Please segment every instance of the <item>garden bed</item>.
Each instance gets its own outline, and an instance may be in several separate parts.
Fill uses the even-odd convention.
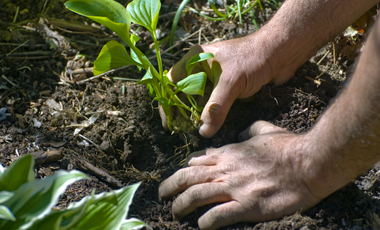
[[[50,175],[59,169],[77,169],[87,173],[93,180],[78,182],[70,186],[59,202],[59,207],[66,207],[70,202],[79,200],[94,189],[99,193],[142,181],[130,210],[129,216],[137,217],[156,229],[197,229],[197,220],[207,208],[200,208],[182,221],[173,220],[171,212],[171,201],[159,201],[158,196],[158,187],[161,182],[179,169],[187,154],[194,151],[238,142],[237,135],[255,120],[265,120],[296,133],[302,133],[308,131],[346,83],[354,62],[338,56],[334,59],[331,44],[327,45],[297,71],[296,75],[286,84],[278,87],[271,85],[263,87],[252,100],[238,101],[234,104],[221,130],[213,138],[205,139],[196,134],[194,139],[182,134],[172,134],[162,128],[157,105],[148,94],[145,86],[137,85],[134,81],[118,80],[113,77],[138,79],[144,75],[132,66],[88,81],[90,74],[72,72],[93,66],[86,61],[94,61],[103,44],[110,40],[118,38],[102,27],[92,27],[90,21],[65,9],[61,0],[53,1],[12,1],[2,0],[0,4],[0,113],[0,163],[7,167],[20,155],[33,154],[37,160],[36,165],[37,178],[42,178]],[[224,229],[346,229],[380,229],[379,174],[380,165],[375,165],[371,170],[328,197],[315,207],[301,214],[297,213],[275,221],[254,224],[242,223]],[[167,70],[186,53],[186,49],[198,42],[200,32],[201,43],[238,37],[256,31],[250,17],[246,15],[241,26],[230,20],[212,22],[189,12],[182,16],[178,30],[181,35],[197,33],[175,48],[174,52],[162,55]],[[161,32],[168,35],[176,8],[169,2],[164,4],[159,23]],[[263,4],[264,10],[255,9],[256,20],[261,27],[276,11],[270,4]],[[140,46],[147,53],[152,39],[141,29],[138,33],[142,40]],[[86,26],[78,29],[72,25]],[[17,7],[19,15],[15,18]],[[94,122],[87,122],[90,117]],[[81,57],[78,53],[86,55]]]

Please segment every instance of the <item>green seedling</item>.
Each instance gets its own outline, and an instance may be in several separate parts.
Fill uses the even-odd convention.
[[[248,12],[250,12],[251,18],[252,16],[252,21],[258,31],[259,28],[254,17],[252,10],[256,5],[260,5],[259,6],[262,11],[263,9],[261,2],[263,0],[257,0],[253,1],[249,0],[236,0],[234,5],[226,5],[223,13],[217,8],[215,4],[215,0],[208,0],[209,5],[218,17],[210,17],[191,7],[189,7],[189,10],[207,19],[215,21],[221,21],[235,18],[237,14],[240,22],[238,23],[242,24],[242,16]],[[170,46],[174,46],[174,37],[176,28],[181,14],[184,9],[190,0],[183,0],[178,9],[175,15],[172,26],[170,40]],[[267,0],[265,1],[273,7],[273,8],[278,9],[279,5],[276,0]]]
[[[197,63],[201,62],[213,57],[211,53],[202,53],[194,56],[187,64],[186,69],[188,77],[175,84],[170,81],[167,75],[167,71],[163,70],[159,46],[156,31],[159,13],[161,5],[160,0],[134,0],[125,8],[120,4],[113,0],[70,0],[64,4],[70,10],[74,12],[87,17],[92,20],[104,25],[116,33],[129,47],[129,54],[125,46],[115,41],[108,42],[102,49],[98,57],[94,63],[94,74],[97,75],[116,68],[127,65],[134,65],[140,69],[145,69],[146,73],[138,83],[147,85],[148,92],[154,99],[160,103],[168,121],[168,128],[172,131],[182,131],[186,132],[193,128],[198,126],[202,109],[197,105],[194,95],[199,95],[203,97],[207,76],[204,72],[192,74],[192,70]],[[158,71],[148,59],[136,46],[139,38],[133,34],[129,33],[131,22],[133,22],[144,27],[151,33],[157,58]],[[171,111],[171,107],[176,107],[185,119],[173,119]],[[186,93],[190,105],[188,105],[178,98],[178,92]]]

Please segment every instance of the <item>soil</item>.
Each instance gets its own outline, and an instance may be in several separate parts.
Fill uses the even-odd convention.
[[[345,85],[354,62],[338,55],[334,59],[332,43],[323,48],[301,68],[289,82],[281,86],[266,85],[251,101],[236,101],[231,110],[223,127],[213,138],[205,139],[196,134],[194,140],[188,142],[183,134],[172,134],[162,128],[157,105],[147,93],[145,86],[138,85],[133,81],[119,80],[114,77],[140,79],[144,74],[131,67],[82,83],[91,76],[91,70],[76,74],[75,70],[81,70],[91,66],[102,46],[108,41],[118,39],[109,30],[65,9],[62,0],[50,1],[0,0],[0,163],[7,167],[22,154],[33,154],[36,159],[36,178],[45,178],[60,169],[68,170],[77,169],[85,172],[93,179],[78,182],[70,186],[60,200],[58,206],[65,207],[70,203],[90,194],[93,189],[98,193],[141,181],[128,216],[140,218],[155,229],[197,229],[197,219],[206,209],[200,208],[182,221],[173,220],[171,212],[172,201],[158,201],[158,184],[181,167],[181,163],[190,152],[210,147],[216,147],[238,142],[237,135],[255,120],[265,120],[296,133],[303,133],[310,129],[335,96]],[[379,164],[327,198],[310,210],[285,217],[279,220],[254,224],[241,223],[223,229],[380,229],[380,200]],[[201,43],[243,36],[256,30],[249,15],[244,16],[242,25],[237,25],[238,19],[212,22],[189,12],[181,16],[178,32],[182,36],[196,32],[202,27]],[[173,53],[163,54],[165,68],[168,69],[186,53],[186,49],[198,43],[198,33],[174,49]],[[170,34],[171,23],[176,7],[169,1],[163,5],[159,25],[163,37]],[[259,27],[269,20],[276,10],[271,5],[263,3],[263,12],[258,8],[253,11]],[[147,53],[152,42],[151,37],[142,29],[137,33],[141,37],[140,48]],[[206,2],[191,3],[193,7],[203,6]],[[162,49],[166,49],[169,45],[163,44]]]

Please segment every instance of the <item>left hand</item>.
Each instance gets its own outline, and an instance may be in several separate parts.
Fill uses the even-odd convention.
[[[315,194],[310,177],[310,167],[314,167],[312,160],[312,156],[303,150],[302,136],[290,133],[267,122],[258,121],[240,135],[245,142],[227,145],[220,148],[214,148],[192,153],[186,163],[188,167],[181,169],[162,183],[159,189],[160,198],[169,198],[182,192],[173,202],[172,211],[175,219],[180,219],[192,212],[197,208],[212,203],[222,203],[207,211],[204,215],[199,218],[198,222],[200,229],[214,229],[239,222],[258,222],[281,218],[282,216],[300,211],[304,211],[318,203],[327,195],[323,194]]]

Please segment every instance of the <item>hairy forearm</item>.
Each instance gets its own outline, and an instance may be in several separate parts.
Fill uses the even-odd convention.
[[[355,177],[367,170],[380,159],[380,52],[380,22],[378,21],[374,26],[361,56],[356,69],[348,86],[321,118],[315,126],[309,133],[305,135],[306,145],[310,152],[314,154],[314,164],[316,162],[323,167],[314,167],[310,165],[311,171],[316,177],[316,187],[323,190],[326,193],[330,193],[340,187],[347,183]]]
[[[271,60],[274,76],[273,81],[277,84],[281,84],[287,81],[301,65],[305,63],[316,51],[340,33],[378,2],[378,0],[287,0],[268,24],[263,27],[260,32],[266,39],[269,44],[265,45],[270,48],[268,52],[272,52],[272,56]]]

